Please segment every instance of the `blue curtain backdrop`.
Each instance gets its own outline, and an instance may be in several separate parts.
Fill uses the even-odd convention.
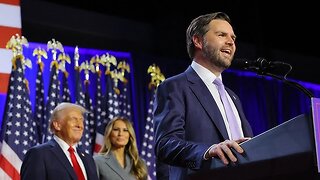
[[[246,116],[253,128],[254,134],[257,135],[298,115],[310,112],[310,99],[302,92],[275,79],[258,75],[252,72],[229,69],[223,73],[223,77],[225,85],[234,90],[238,95],[242,101]],[[124,60],[130,64],[130,70],[129,77],[132,118],[137,135],[138,147],[140,148],[143,137],[147,114],[148,102],[150,95],[148,88],[148,79],[147,68],[142,70],[142,72],[135,72],[135,68],[140,70],[142,66],[147,67],[152,64],[146,64],[138,59],[133,59],[131,53],[127,52],[121,52],[106,50],[99,50],[79,47],[80,59],[79,63],[86,60],[90,61],[93,56],[108,53],[114,55],[118,61]],[[29,81],[30,95],[33,111],[35,109],[34,105],[35,99],[35,83],[37,67],[36,58],[32,54],[34,49],[39,47],[46,49],[46,44],[36,43],[29,43],[29,47],[24,49],[24,56],[32,60],[32,69],[26,69],[25,73],[26,77]],[[64,50],[71,58],[71,64],[66,64],[66,70],[70,73],[68,78],[71,96],[71,101],[75,102],[75,93],[74,73],[74,64],[73,59],[75,47],[68,46],[64,46]],[[44,93],[46,98],[48,93],[50,70],[50,64],[52,56],[48,50],[48,59],[43,59],[45,65],[44,70]],[[296,81],[311,91],[315,97],[319,97],[320,93],[320,85],[306,82]],[[89,89],[90,95],[93,100],[93,104],[95,104],[96,82],[92,74]],[[2,96],[0,106],[0,116],[2,120],[6,97]],[[175,67],[160,67],[167,78],[165,72],[170,70],[173,71]],[[105,91],[105,84],[101,84],[103,91]],[[139,66],[140,63],[140,67],[133,67],[133,65]],[[83,72],[81,79],[84,80]],[[105,81],[103,76],[102,82]]]
[[[245,113],[251,125],[252,125],[254,134],[257,135],[290,119],[298,115],[311,112],[311,100],[307,95],[297,88],[288,85],[282,81],[266,76],[257,75],[255,72],[239,71],[230,69],[223,73],[223,79],[226,86],[234,90],[238,95],[242,102]],[[300,84],[312,93],[313,93],[314,97],[319,97],[320,89],[320,85],[305,82],[301,82],[290,79],[289,80]]]

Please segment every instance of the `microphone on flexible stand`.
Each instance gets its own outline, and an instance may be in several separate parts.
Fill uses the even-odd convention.
[[[253,71],[260,75],[263,75],[272,77],[282,81],[287,84],[292,86],[298,89],[304,93],[310,98],[314,97],[312,93],[307,89],[298,83],[287,79],[286,77],[290,72],[292,70],[292,66],[289,64],[284,62],[278,61],[268,61],[264,58],[258,58],[257,60],[251,61],[244,58],[237,58],[232,61],[231,68],[241,69]],[[275,74],[281,74],[281,73],[285,75],[280,76]],[[283,72],[285,68],[286,72],[284,73]]]
[[[264,58],[259,57],[257,60],[251,61],[247,59],[243,58],[237,58],[232,61],[231,67],[243,69],[247,70],[251,70],[256,72],[259,74],[263,74],[271,72],[275,72],[278,73],[284,69],[288,70],[287,71],[285,74],[285,76],[291,71],[292,67],[290,64],[284,62],[278,61],[268,61]]]

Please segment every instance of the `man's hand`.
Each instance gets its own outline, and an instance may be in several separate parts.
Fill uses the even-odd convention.
[[[232,147],[237,152],[241,154],[241,153],[245,152],[244,151],[239,144],[240,143],[249,139],[251,138],[244,137],[246,138],[241,138],[235,141],[233,140],[226,140],[218,144],[213,145],[206,154],[205,157],[207,159],[211,157],[215,157],[220,158],[225,165],[229,164],[229,158],[232,162],[236,162],[237,160],[237,159],[232,152],[231,149]]]

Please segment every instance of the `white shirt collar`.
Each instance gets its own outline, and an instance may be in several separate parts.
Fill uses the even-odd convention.
[[[57,142],[59,145],[63,150],[64,151],[68,151],[69,147],[69,146],[65,141],[58,137],[59,136],[54,135],[53,137]],[[76,150],[77,145],[73,145],[72,147]]]
[[[198,63],[194,61],[192,61],[191,66],[196,72],[205,83],[212,83],[216,78],[220,78],[222,81],[222,78],[221,73],[218,77],[209,70]]]

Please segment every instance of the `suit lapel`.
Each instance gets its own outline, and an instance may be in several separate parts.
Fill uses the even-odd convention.
[[[216,126],[224,138],[225,139],[229,139],[226,128],[225,127],[224,121],[221,114],[219,109],[215,101],[207,87],[201,79],[191,67],[189,67],[186,71],[186,75],[189,82],[189,86],[202,106],[209,116],[211,120]]]
[[[58,161],[62,164],[63,168],[64,166],[65,168],[72,178],[76,180],[77,178],[75,173],[70,163],[65,154],[62,150],[61,148],[55,140],[50,140],[50,144],[52,147],[52,149],[51,149],[53,153],[56,157]]]
[[[105,161],[106,163],[110,168],[111,169],[123,179],[126,180],[130,178],[126,175],[128,173],[123,172],[124,170],[119,164],[117,160],[115,158],[111,153],[110,151],[105,158]]]
[[[88,179],[90,179],[90,171],[91,173],[90,169],[91,171],[90,166],[90,162],[88,162],[88,160],[86,156],[89,155],[81,151],[77,148],[77,152],[79,156],[82,161],[84,166],[85,166],[86,172]]]

